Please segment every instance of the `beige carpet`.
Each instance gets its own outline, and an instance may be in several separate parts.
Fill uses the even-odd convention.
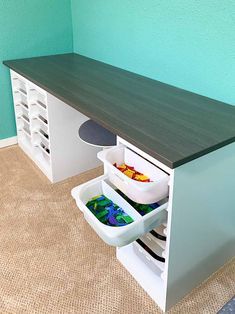
[[[93,314],[105,313],[146,314],[161,313],[156,305],[115,258],[115,249],[104,244],[85,222],[81,213],[77,208],[70,194],[71,188],[100,174],[102,170],[97,169],[57,184],[52,185],[17,146],[9,148],[0,150],[0,284],[0,313],[86,313]],[[229,263],[200,287],[196,289],[169,312],[182,314],[195,313],[215,313],[235,294],[235,261]]]

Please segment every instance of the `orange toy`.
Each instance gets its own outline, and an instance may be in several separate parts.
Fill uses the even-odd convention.
[[[124,164],[124,163],[119,166],[118,167],[116,163],[113,165],[127,176],[132,179],[141,182],[150,182],[150,178],[145,175],[135,170],[134,167]]]

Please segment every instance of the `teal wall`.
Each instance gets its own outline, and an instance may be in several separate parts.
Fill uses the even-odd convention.
[[[127,0],[123,1],[113,0],[72,0],[72,22],[71,18],[71,5],[70,0],[0,0],[0,61],[10,59],[69,52],[73,50],[79,53],[179,87],[235,105],[235,0],[230,0]],[[0,64],[0,139],[15,136],[15,126],[8,70]]]
[[[235,105],[235,0],[127,0],[123,1],[113,0],[72,0],[72,9],[74,40],[74,50],[79,53],[164,82]]]
[[[60,53],[72,52],[73,48],[71,13],[71,5],[70,0],[0,0],[0,90],[0,139],[11,137],[16,134],[11,92],[9,76],[9,72],[6,67],[1,64],[3,60]]]

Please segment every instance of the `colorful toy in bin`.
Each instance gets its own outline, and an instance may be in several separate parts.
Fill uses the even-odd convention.
[[[94,197],[89,201],[88,201],[86,205],[89,209],[96,217],[99,221],[109,226],[111,226],[118,227],[127,225],[133,222],[134,221],[129,215],[125,213],[125,211],[116,204],[114,203],[104,195],[99,195]]]
[[[143,216],[149,213],[160,206],[158,203],[147,204],[143,204],[137,203],[128,198],[124,193],[119,190],[117,190],[117,193],[123,197],[141,216]]]
[[[127,176],[132,179],[141,182],[150,182],[150,178],[134,169],[134,167],[127,165],[124,163],[119,166],[115,163],[114,162],[114,166]]]

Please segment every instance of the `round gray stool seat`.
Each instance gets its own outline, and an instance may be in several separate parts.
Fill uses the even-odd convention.
[[[78,132],[80,139],[86,143],[94,146],[103,147],[108,147],[116,145],[116,135],[111,132],[103,127],[92,120],[88,120],[82,124],[79,129]]]

